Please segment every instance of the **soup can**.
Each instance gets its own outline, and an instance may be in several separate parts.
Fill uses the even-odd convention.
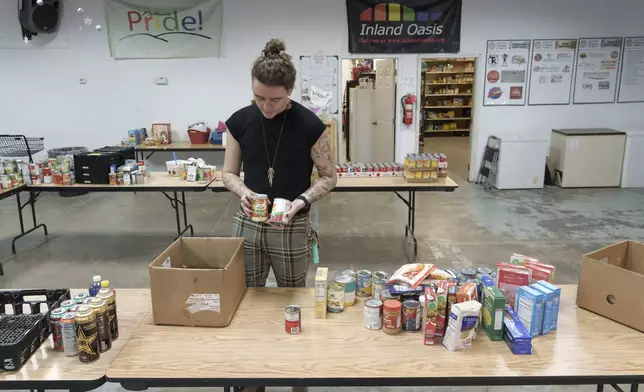
[[[385,290],[387,290],[387,282],[386,278],[383,278],[379,277],[377,278],[373,278],[372,285],[372,297],[377,299],[381,299],[382,293]]]
[[[385,272],[381,271],[374,271],[372,275],[372,279],[374,279],[374,280],[378,278],[381,279],[386,279],[390,276]]]
[[[378,299],[374,298],[370,298],[365,301],[364,308],[364,327],[367,329],[378,330],[382,328],[383,302]]]
[[[292,335],[296,335],[300,333],[301,329],[301,308],[297,305],[288,305],[285,310],[285,329],[286,333]]]
[[[420,302],[415,300],[405,300],[402,305],[402,329],[407,332],[415,332],[419,331],[421,325],[421,321],[422,313],[420,307]]]
[[[356,289],[356,281],[354,277],[347,275],[340,275],[335,278],[334,282],[342,286],[344,291],[344,306],[346,307],[355,305]]]
[[[345,291],[343,286],[335,282],[334,282],[328,287],[327,300],[327,310],[332,313],[341,313],[344,309],[344,295]]]
[[[348,269],[346,269],[339,274],[342,275],[347,275],[352,277],[357,280],[357,274],[354,270]]]
[[[265,222],[269,219],[268,196],[264,194],[258,194],[253,198],[251,203],[252,207],[251,211],[252,213],[251,220],[254,222]]]
[[[372,297],[372,275],[371,271],[367,270],[361,270],[357,272],[356,289],[356,295],[360,297]]]

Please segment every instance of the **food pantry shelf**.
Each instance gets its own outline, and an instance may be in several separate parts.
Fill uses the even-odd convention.
[[[454,118],[427,118],[426,121],[452,121],[467,120],[471,120],[471,117],[456,117]]]
[[[470,108],[473,106],[469,106],[463,105],[461,106],[426,106],[423,108],[428,109],[448,109],[465,108]]]

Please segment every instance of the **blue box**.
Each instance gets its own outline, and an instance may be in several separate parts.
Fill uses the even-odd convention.
[[[530,333],[532,337],[540,335],[543,321],[544,307],[546,295],[527,286],[521,286],[516,289],[515,306],[515,311],[519,318]]]
[[[546,288],[547,289],[552,290],[553,294],[553,301],[552,310],[553,318],[552,322],[551,331],[557,330],[558,320],[558,316],[560,304],[561,289],[547,281],[542,280],[535,283]]]
[[[514,311],[508,304],[505,308],[504,327],[504,339],[513,354],[532,354],[532,347],[531,343],[532,337]]]
[[[554,314],[553,313],[553,306],[555,295],[554,291],[545,287],[535,283],[529,286],[531,288],[546,295],[544,306],[543,318],[541,330],[541,334],[544,335],[548,334],[552,330]]]

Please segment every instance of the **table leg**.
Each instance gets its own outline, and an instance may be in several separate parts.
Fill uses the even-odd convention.
[[[21,234],[13,238],[12,243],[12,254],[17,254],[15,245],[16,241],[21,238],[42,227],[46,237],[48,234],[48,230],[45,224],[37,224],[36,214],[35,209],[35,204],[40,193],[34,194],[34,192],[29,192],[29,200],[23,205],[21,202],[20,193],[16,194],[16,197],[18,209],[19,221]],[[24,225],[24,221],[22,211],[28,204],[31,209],[33,227],[29,230],[25,230]],[[5,275],[2,267],[0,264],[0,275]]]
[[[411,236],[413,241],[414,247],[414,256],[417,256],[418,253],[417,248],[417,240],[415,236],[415,209],[416,191],[409,191],[408,195],[408,199],[406,199],[399,194],[398,192],[394,192],[399,199],[408,207],[408,220],[407,224],[405,228],[405,237]]]
[[[599,384],[598,386],[597,384],[597,392],[603,392],[604,388],[604,385],[603,384]]]
[[[637,384],[631,384],[631,388],[630,391],[633,392],[638,392],[639,384],[635,383]]]
[[[174,203],[173,206],[175,210],[177,227],[178,237],[180,237],[182,232],[181,228],[181,224],[180,217],[178,202],[179,204],[178,195],[176,191],[172,193],[174,197],[173,199]]]
[[[183,212],[184,222],[184,226],[185,228],[183,232],[187,231],[188,227],[190,230],[191,236],[194,236],[194,232],[192,224],[188,224],[187,215],[187,207],[185,199],[185,192],[181,192],[182,196],[182,201],[181,201]]]

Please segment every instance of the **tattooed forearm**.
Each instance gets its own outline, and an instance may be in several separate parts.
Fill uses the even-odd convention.
[[[231,192],[235,194],[241,198],[245,195],[249,193],[250,191],[246,186],[243,181],[238,175],[231,173],[223,172],[223,177],[222,179],[225,187]]]
[[[329,135],[325,130],[311,150],[311,156],[319,175],[319,179],[302,195],[311,203],[320,199],[330,192],[336,186],[337,180],[337,174],[335,168],[335,163]]]

